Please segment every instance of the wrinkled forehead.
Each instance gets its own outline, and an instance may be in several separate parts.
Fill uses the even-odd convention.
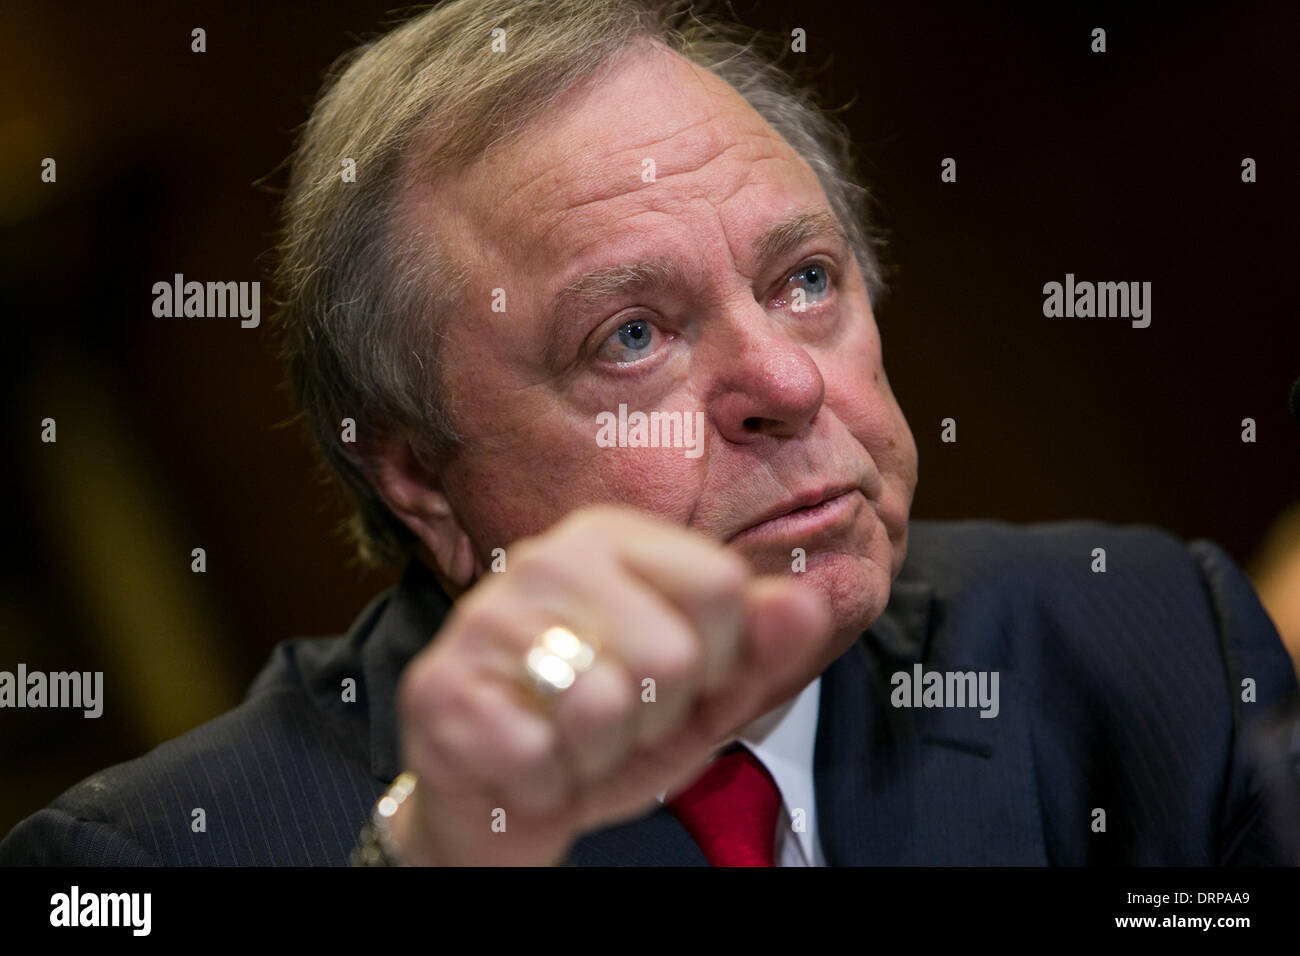
[[[746,185],[747,206],[780,204],[789,193],[788,205],[806,206],[809,198],[822,196],[815,175],[763,118],[727,83],[672,52],[655,50],[626,55],[534,117],[523,131],[462,170],[410,188],[410,212],[423,231],[432,228],[444,243],[458,245],[474,262],[502,267],[509,253],[524,250],[531,265],[559,267],[630,226],[630,219],[655,210],[671,213],[690,201],[721,208]]]

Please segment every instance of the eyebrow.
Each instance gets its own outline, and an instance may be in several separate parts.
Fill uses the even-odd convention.
[[[545,327],[547,338],[546,352],[548,359],[558,358],[560,333],[568,313],[574,310],[587,311],[612,298],[651,288],[684,284],[685,278],[678,263],[668,257],[656,256],[636,263],[612,265],[583,274],[568,284],[555,296],[553,308]],[[754,259],[763,264],[785,257],[813,238],[831,238],[845,254],[851,247],[849,237],[836,216],[827,210],[814,210],[797,213],[766,228],[753,243]]]

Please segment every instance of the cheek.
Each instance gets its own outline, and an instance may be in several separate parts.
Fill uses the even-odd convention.
[[[871,348],[871,342],[865,342],[860,349],[837,354],[822,371],[826,386],[826,402],[852,436],[868,453],[884,480],[887,490],[887,519],[892,531],[906,521],[917,479],[917,449],[909,426],[891,390],[877,350]]]
[[[597,503],[636,507],[682,525],[693,512],[702,480],[702,458],[687,458],[682,449],[658,448],[599,447],[596,438],[597,422],[533,414],[516,427],[477,441],[458,456],[452,479],[466,528],[480,550],[487,552],[524,536],[541,533],[575,509]]]
[[[882,365],[878,339],[872,327],[864,330],[852,340],[823,357],[819,364],[825,385],[825,402],[847,426],[853,435],[872,455],[883,468],[883,461],[891,461],[903,454],[911,444],[910,432],[891,391]]]
[[[695,509],[703,479],[702,460],[686,458],[681,449],[639,448],[610,448],[598,450],[599,454],[590,462],[595,484],[582,503],[600,502],[635,507],[659,516],[675,524],[685,524]]]

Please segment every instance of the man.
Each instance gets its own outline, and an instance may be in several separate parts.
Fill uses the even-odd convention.
[[[358,501],[357,532],[365,555],[409,562],[400,588],[372,603],[346,638],[283,644],[240,708],[132,762],[92,777],[20,825],[0,847],[4,862],[223,864],[999,864],[1296,862],[1261,750],[1266,715],[1296,690],[1275,630],[1231,560],[1209,542],[1185,546],[1159,530],[1080,523],[1020,529],[990,522],[909,525],[917,449],[885,375],[873,308],[883,286],[837,133],[768,67],[694,22],[633,0],[460,0],[429,12],[364,49],[321,97],[296,155],[283,255],[285,353],[313,434]],[[188,825],[202,806],[206,832]]]

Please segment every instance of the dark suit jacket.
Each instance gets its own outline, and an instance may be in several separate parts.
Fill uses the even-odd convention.
[[[1279,782],[1289,778],[1249,740],[1290,741],[1289,729],[1269,718],[1297,691],[1291,663],[1247,581],[1224,552],[1210,542],[1183,543],[1159,529],[1078,522],[1022,527],[987,521],[913,522],[907,563],[878,622],[824,672],[815,753],[815,787],[821,840],[829,864],[1219,864],[1297,861],[1295,836]],[[375,599],[344,637],[287,641],[278,647],[238,708],[136,759],[91,776],[18,825],[0,845],[0,863],[87,865],[343,865],[375,800],[400,769],[393,700],[400,671],[438,628],[449,603],[426,569],[412,561],[399,587]],[[583,836],[569,854],[578,865],[705,864],[702,852],[662,806],[644,817]],[[890,705],[890,675],[917,662],[927,670],[999,672],[1000,708],[996,718],[980,718],[978,708],[908,709]],[[190,830],[195,807],[206,813],[206,833]],[[1090,570],[1096,547],[1106,550],[1106,572]],[[356,679],[356,702],[343,702],[344,679]],[[1242,701],[1245,677],[1255,681],[1255,702]]]

